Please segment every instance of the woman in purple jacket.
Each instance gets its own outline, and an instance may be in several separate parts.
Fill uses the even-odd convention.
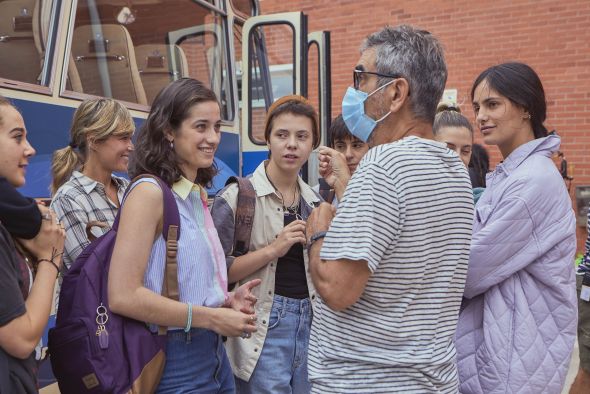
[[[471,93],[476,121],[486,144],[498,146],[504,159],[487,178],[487,188],[476,206],[469,266],[456,337],[461,393],[560,393],[565,379],[576,334],[576,298],[574,264],[576,245],[574,212],[562,179],[550,156],[559,149],[560,139],[557,135],[549,135],[543,124],[546,117],[545,95],[539,76],[528,66],[521,63],[506,63],[488,68],[474,82]]]

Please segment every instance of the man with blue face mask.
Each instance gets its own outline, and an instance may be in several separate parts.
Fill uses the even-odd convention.
[[[372,146],[346,185],[346,175],[335,189],[340,202],[335,218],[333,208],[326,203],[317,208],[307,220],[307,230],[310,272],[320,298],[314,311],[308,359],[310,379],[315,393],[457,393],[458,385],[454,338],[467,270],[473,213],[471,185],[466,168],[456,154],[434,140],[432,125],[437,105],[443,93],[447,74],[442,48],[433,35],[410,26],[387,27],[369,36],[362,45],[360,58],[353,72],[353,87],[349,88],[343,100],[342,115],[351,133]],[[347,173],[336,167],[340,161],[327,154],[320,155],[322,176],[327,177]]]

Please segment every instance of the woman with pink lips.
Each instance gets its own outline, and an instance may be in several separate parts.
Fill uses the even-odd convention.
[[[300,96],[293,95],[281,98],[272,104],[266,116],[264,134],[270,153],[269,159],[260,164],[250,178],[256,194],[256,202],[249,251],[236,257],[234,250],[234,236],[238,189],[235,183],[221,191],[215,199],[212,214],[226,257],[229,282],[240,284],[253,279],[261,279],[262,283],[255,291],[258,301],[256,308],[260,327],[250,338],[229,338],[226,347],[235,377],[237,393],[267,394],[278,393],[302,394],[311,392],[307,372],[307,351],[315,292],[308,270],[307,251],[305,247],[305,221],[320,199],[298,174],[310,155],[311,151],[319,145],[320,137],[316,112],[306,99]]]
[[[475,207],[468,271],[456,335],[457,359],[461,393],[560,393],[565,380],[576,334],[576,292],[573,260],[576,248],[575,219],[569,196],[562,179],[551,158],[561,145],[558,135],[549,135],[543,124],[546,118],[545,94],[540,79],[531,67],[521,63],[506,63],[488,68],[474,82],[471,94],[477,124],[487,145],[497,145],[504,159],[487,178],[487,188]]]
[[[32,204],[23,209],[24,205],[13,203],[25,200],[16,189],[24,185],[26,168],[30,158],[36,153],[27,140],[27,133],[23,118],[15,107],[7,100],[0,96],[0,181],[2,188],[0,195],[0,204],[3,209],[12,206],[12,212],[3,211],[0,223],[0,393],[38,393],[37,389],[35,349],[40,340],[49,317],[54,286],[58,274],[62,264],[61,256],[65,235],[53,212],[43,206],[36,207],[32,201],[26,200]],[[8,213],[18,217],[23,222],[31,220],[35,223],[25,223],[15,226],[14,220],[6,220]],[[36,223],[36,215],[40,217],[40,223]]]
[[[55,152],[52,161],[52,183],[51,187],[53,196],[51,207],[65,226],[66,236],[64,255],[64,264],[68,269],[85,247],[95,238],[107,232],[112,226],[128,183],[126,179],[113,175],[113,172],[127,172],[130,154],[133,150],[133,144],[131,140],[135,127],[133,120],[128,110],[116,100],[103,98],[87,100],[81,103],[74,115],[70,132],[70,142],[68,146]]]

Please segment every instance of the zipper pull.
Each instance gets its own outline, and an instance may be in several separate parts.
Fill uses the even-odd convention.
[[[98,337],[99,341],[99,345],[102,350],[107,349],[109,344],[109,335],[107,330],[106,329],[102,329]]]

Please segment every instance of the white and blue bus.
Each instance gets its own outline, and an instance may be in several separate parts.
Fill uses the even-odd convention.
[[[250,174],[268,155],[263,136],[263,119],[270,104],[281,96],[294,93],[307,96],[319,111],[324,139],[330,118],[329,32],[307,33],[307,17],[301,11],[260,16],[258,0],[0,0],[0,94],[11,99],[23,114],[32,144],[38,152],[29,165],[26,185],[20,191],[25,195],[37,198],[49,198],[50,162],[54,150],[68,145],[70,124],[74,109],[87,97],[111,97],[121,101],[131,110],[138,127],[147,116],[150,104],[160,89],[171,81],[183,77],[192,77],[209,85],[217,94],[222,105],[222,139],[215,159],[220,172],[208,193],[213,194],[222,187],[229,176]],[[317,170],[303,173],[312,185],[317,181]]]
[[[26,184],[21,191],[24,195],[41,199],[50,198],[50,165],[53,152],[69,143],[69,129],[74,109],[85,99],[91,97],[112,97],[124,103],[130,109],[138,128],[146,118],[150,104],[160,89],[173,80],[183,77],[192,77],[209,85],[216,93],[222,105],[222,139],[216,155],[216,165],[220,171],[209,190],[211,196],[222,187],[229,176],[250,174],[267,155],[267,148],[263,135],[263,119],[270,104],[282,96],[295,93],[308,97],[319,111],[322,136],[324,141],[330,118],[329,32],[307,33],[307,17],[300,12],[260,16],[258,0],[0,0],[0,94],[12,100],[23,114],[31,143],[37,151],[29,165]],[[48,362],[40,367],[39,382],[42,387],[54,382]],[[312,185],[317,182],[317,166],[313,154],[308,168],[316,169],[303,174]],[[52,315],[49,326],[55,323]]]

